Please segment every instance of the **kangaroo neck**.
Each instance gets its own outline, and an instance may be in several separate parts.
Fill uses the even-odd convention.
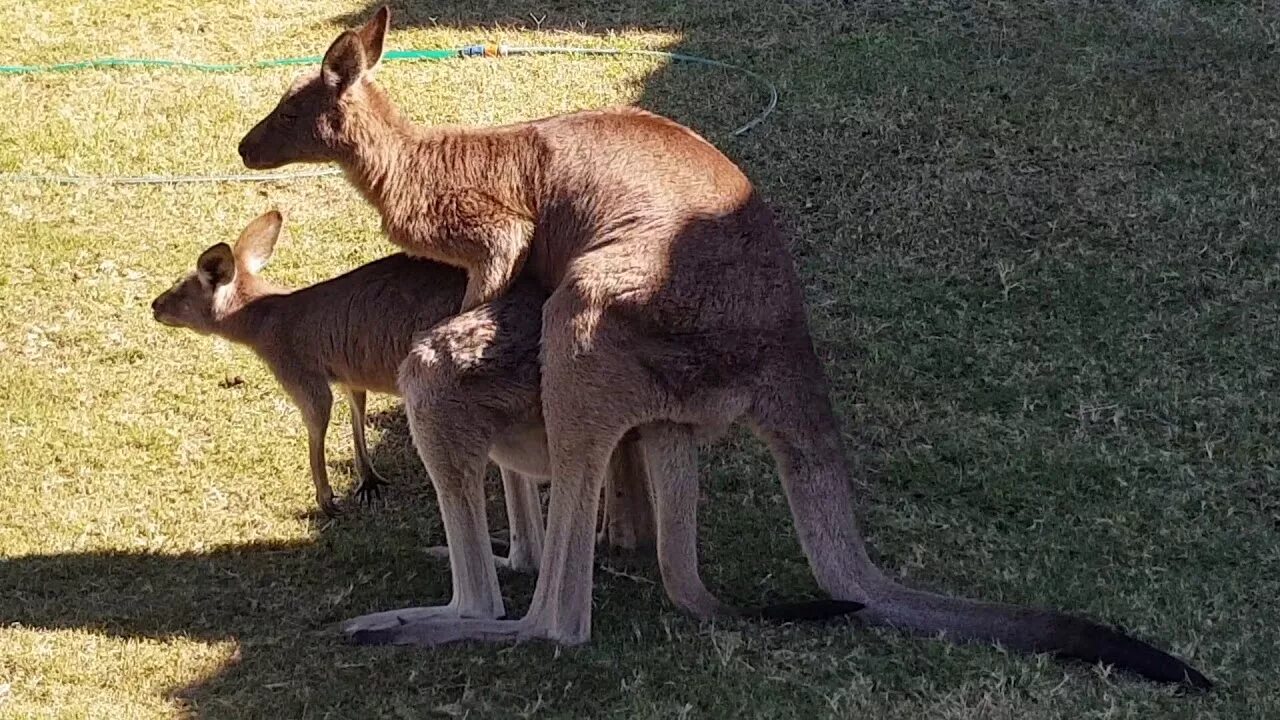
[[[351,119],[348,149],[339,161],[349,180],[382,215],[384,227],[394,233],[416,223],[424,213],[455,208],[435,207],[443,198],[482,198],[497,204],[502,212],[532,218],[538,187],[537,152],[528,133],[522,133],[515,126],[477,130],[463,127],[428,127],[413,124],[403,117],[378,89],[370,87],[367,99]]]
[[[277,329],[282,316],[290,315],[288,307],[292,290],[264,285],[248,291],[239,291],[227,301],[228,308],[220,313],[215,322],[215,333],[230,341],[253,348],[278,335]]]
[[[409,176],[422,171],[413,160],[426,155],[429,141],[424,132],[401,117],[395,109],[387,104],[381,111],[364,113],[353,125],[354,138],[347,156],[341,159],[340,163],[349,180],[369,202],[380,210],[395,206],[399,193],[408,185],[420,182],[425,178]]]

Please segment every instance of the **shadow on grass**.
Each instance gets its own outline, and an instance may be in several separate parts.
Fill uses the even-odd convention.
[[[300,702],[371,712],[402,700],[406,686],[423,701],[442,702],[435,676],[423,676],[417,687],[403,677],[418,663],[461,670],[471,663],[467,649],[422,654],[406,668],[402,653],[345,646],[332,626],[355,612],[445,601],[449,595],[447,566],[420,553],[426,543],[417,530],[383,516],[343,518],[313,542],[232,544],[203,552],[166,555],[122,552],[40,555],[0,561],[0,581],[7,590],[0,601],[0,620],[32,628],[89,630],[122,638],[193,638],[208,641],[236,641],[235,657],[217,672],[173,693],[194,706],[202,717],[264,716],[272,706],[296,718]],[[636,602],[635,582],[602,580],[600,603],[632,605],[632,616],[656,614],[657,601]],[[505,592],[514,611],[526,606],[532,591],[532,579],[502,573]],[[367,664],[384,668],[382,683],[353,677],[352,668]],[[356,689],[384,686],[377,696],[362,696]]]
[[[530,675],[519,658],[538,658],[539,667],[557,650],[532,646],[502,660],[497,649],[449,648],[431,652],[347,646],[335,626],[352,615],[383,609],[447,602],[451,590],[447,562],[426,556],[424,548],[444,541],[434,500],[424,473],[408,477],[394,475],[396,483],[382,503],[373,508],[351,507],[336,520],[308,512],[316,531],[311,541],[259,542],[219,546],[205,551],[165,554],[120,551],[36,555],[0,560],[0,622],[29,628],[86,630],[118,638],[187,638],[236,644],[229,661],[212,673],[171,691],[173,699],[199,717],[307,717],[309,707],[338,708],[345,717],[379,717],[408,707],[417,712],[449,703],[472,702],[469,687],[500,683],[504,673]],[[614,637],[628,632],[627,623],[639,622],[656,627],[665,607],[652,579],[656,572],[644,558],[612,558],[615,564],[633,563],[636,580],[600,573],[595,604],[616,621],[596,624]],[[521,614],[532,596],[534,578],[499,571],[509,612]],[[406,451],[407,435],[393,435],[371,448],[375,463],[384,468]],[[491,488],[493,529],[505,528],[499,488]],[[385,412],[374,422],[403,428],[403,416]],[[594,660],[569,664],[571,674],[591,674]],[[475,668],[478,656],[495,661],[486,668]],[[542,683],[552,683],[555,673],[544,670]],[[527,693],[514,691],[517,706]]]
[[[427,556],[424,548],[445,542],[431,486],[414,450],[401,407],[368,415],[381,436],[369,447],[373,462],[394,484],[375,507],[347,506],[343,515],[333,520],[311,509],[303,515],[313,524],[314,537],[308,541],[231,543],[204,551],[170,554],[118,551],[34,555],[0,560],[0,623],[34,628],[87,630],[120,638],[190,638],[211,642],[234,641],[236,649],[220,669],[172,691],[172,698],[199,717],[305,717],[308,707],[340,708],[347,717],[377,717],[412,707],[414,713],[453,702],[500,715],[528,700],[536,705],[541,686],[574,675],[589,683],[599,663],[598,657],[546,664],[556,649],[530,645],[514,656],[496,649],[460,647],[428,652],[346,646],[335,627],[347,617],[376,610],[447,602],[451,591],[447,562]],[[601,632],[618,636],[632,633],[632,622],[657,627],[666,608],[655,581],[656,570],[647,558],[615,555],[600,559],[631,577],[599,572],[595,605],[611,619],[596,620]],[[471,694],[473,685],[495,685],[514,673],[526,678],[542,675],[531,696],[517,687],[508,701],[477,701]],[[531,598],[535,578],[499,571],[509,613],[521,614]],[[497,534],[506,528],[500,485],[490,476],[491,527]],[[354,472],[349,458],[333,463],[348,474]],[[524,666],[528,658],[537,658],[538,674]],[[492,661],[483,668],[474,667],[478,656]],[[418,673],[418,665],[430,665],[432,672]]]

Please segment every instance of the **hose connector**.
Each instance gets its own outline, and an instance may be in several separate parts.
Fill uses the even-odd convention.
[[[457,51],[459,56],[463,58],[482,57],[499,57],[504,54],[500,46],[480,44],[462,47]]]

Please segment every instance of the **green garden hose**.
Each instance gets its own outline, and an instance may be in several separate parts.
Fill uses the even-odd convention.
[[[732,131],[733,136],[743,135],[764,121],[777,108],[778,90],[768,79],[750,70],[717,60],[687,54],[653,50],[569,47],[527,47],[496,45],[474,45],[452,50],[410,50],[388,51],[383,56],[383,61],[407,61],[545,54],[614,55],[634,55],[661,58],[673,62],[695,64],[735,71],[748,77],[768,91],[769,101],[763,110],[745,124]],[[95,176],[44,174],[14,172],[0,173],[0,181],[66,184],[96,183],[105,184],[171,184],[280,181],[339,175],[337,167],[272,173],[189,175]],[[123,58],[105,58],[48,65],[18,66],[0,66],[0,75],[27,75],[104,68],[135,67],[172,68],[204,72],[230,72],[286,66],[319,64],[322,59],[319,55],[267,60],[241,64],[210,64],[171,60]]]
[[[212,64],[158,59],[104,58],[48,65],[20,66],[0,66],[0,74],[40,74],[54,72],[65,72],[89,69],[124,67],[148,67],[185,69],[203,72],[229,72],[285,66],[317,64],[323,59],[319,56],[267,60],[241,64]],[[428,60],[456,58],[461,56],[461,50],[409,50],[405,51],[390,51],[384,54],[384,60]]]

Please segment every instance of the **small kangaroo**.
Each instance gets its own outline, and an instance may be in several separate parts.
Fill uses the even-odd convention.
[[[832,598],[866,606],[857,616],[869,624],[1115,665],[1155,680],[1208,688],[1210,681],[1187,664],[1141,641],[1096,623],[1061,613],[945,596],[906,588],[872,562],[855,519],[853,490],[824,372],[813,347],[799,279],[771,211],[742,171],[704,138],[671,120],[635,109],[585,111],[493,128],[421,127],[407,121],[373,80],[391,17],[385,7],[360,29],[343,32],[329,47],[319,68],[299,76],[273,110],[243,137],[238,150],[248,168],[271,168],[294,162],[337,162],[358,191],[380,212],[389,239],[408,252],[467,270],[464,310],[508,293],[520,277],[532,277],[550,294],[542,312],[542,398],[553,477],[545,548],[531,608],[520,620],[499,620],[501,605],[483,602],[497,593],[492,566],[471,592],[481,599],[460,613],[457,606],[412,608],[356,617],[344,629],[357,642],[435,645],[460,640],[507,641],[538,638],[574,645],[590,638],[594,517],[611,455],[619,440],[637,432],[649,474],[661,571],[668,594],[679,607],[702,617],[727,611],[699,579],[696,544],[697,444],[744,420],[769,447],[781,474],[801,545],[819,584]],[[469,516],[455,523],[449,546],[483,544],[486,526]],[[441,407],[414,406],[413,422],[435,427],[449,422]],[[464,517],[465,505],[442,498],[441,513]]]
[[[308,428],[310,464],[317,504],[330,517],[340,512],[327,477],[324,445],[332,404],[331,383],[341,386],[350,403],[359,483],[354,495],[369,500],[385,482],[370,463],[364,432],[366,392],[399,394],[397,380],[402,362],[413,353],[429,353],[461,360],[451,385],[432,388],[433,396],[457,405],[455,415],[462,418],[478,414],[471,407],[487,408],[486,426],[457,422],[440,441],[472,446],[481,471],[491,453],[501,468],[511,535],[508,558],[497,558],[498,565],[521,571],[537,570],[543,535],[542,513],[535,483],[548,479],[544,431],[541,427],[537,351],[542,294],[533,283],[523,283],[499,301],[457,317],[466,277],[454,268],[396,253],[332,279],[293,292],[274,284],[259,275],[271,257],[283,225],[282,213],[273,210],[250,222],[233,246],[217,243],[201,253],[194,270],[151,303],[157,322],[219,336],[251,348],[267,365],[301,411]],[[625,460],[620,447],[613,514],[601,539],[614,546],[635,548],[652,535],[645,494],[636,461]],[[496,348],[502,351],[488,358],[478,351]],[[609,535],[610,524],[621,527]],[[627,521],[638,517],[638,527]]]

